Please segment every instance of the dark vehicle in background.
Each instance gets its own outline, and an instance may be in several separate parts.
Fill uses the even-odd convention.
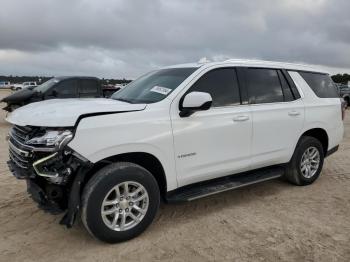
[[[91,98],[108,97],[119,89],[108,90],[104,90],[99,79],[94,77],[85,77],[72,76],[68,77],[55,77],[40,85],[35,87],[31,87],[25,88],[14,93],[2,99],[1,102],[8,103],[4,110],[11,112],[17,108],[30,103],[44,100],[53,99],[78,98]]]
[[[350,105],[350,86],[342,84],[337,84],[338,91],[341,98],[343,98],[346,104],[346,107],[349,107]]]
[[[116,92],[122,89],[125,85],[118,84],[116,85],[103,85],[102,88],[104,97],[108,98],[109,97],[111,96]]]

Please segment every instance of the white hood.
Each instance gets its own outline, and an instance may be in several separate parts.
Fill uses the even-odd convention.
[[[99,98],[88,98],[84,99],[56,99],[33,103],[30,104],[17,109],[7,116],[6,120],[12,124],[23,126],[33,126],[56,127],[63,127],[74,126],[79,116],[86,114],[115,112],[128,111],[137,111],[142,110],[147,106],[144,104],[131,104],[111,99]]]

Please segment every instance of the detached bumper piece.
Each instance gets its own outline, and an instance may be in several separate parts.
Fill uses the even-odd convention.
[[[27,191],[33,200],[37,203],[39,208],[51,214],[56,215],[61,213],[64,212],[64,208],[63,210],[55,201],[49,199],[49,198],[46,192],[37,184],[33,181],[31,180],[27,180]]]
[[[69,196],[68,204],[68,208],[66,213],[59,223],[62,225],[66,225],[67,228],[71,228],[75,222],[76,216],[78,213],[80,209],[81,203],[81,187],[83,183],[85,178],[85,174],[88,172],[91,167],[90,165],[86,165],[86,166],[81,167],[78,171],[72,184]]]

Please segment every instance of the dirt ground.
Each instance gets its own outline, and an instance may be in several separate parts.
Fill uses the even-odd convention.
[[[346,131],[344,140],[338,152],[327,159],[321,176],[313,185],[305,187],[292,186],[280,180],[271,181],[216,195],[185,204],[171,205],[162,205],[154,222],[142,235],[130,241],[114,245],[104,244],[90,237],[79,220],[71,230],[59,225],[60,216],[53,216],[38,209],[26,193],[25,183],[14,178],[10,173],[6,165],[8,156],[5,138],[10,126],[4,122],[5,112],[0,111],[0,261],[161,261],[314,261],[350,261],[350,109],[345,122]],[[0,90],[0,98],[9,92]]]

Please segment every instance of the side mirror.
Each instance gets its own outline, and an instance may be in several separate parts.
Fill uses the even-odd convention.
[[[201,92],[191,92],[186,95],[180,105],[180,117],[187,117],[194,113],[196,111],[201,111],[208,110],[211,106],[212,102],[212,98],[210,94],[209,93]]]

